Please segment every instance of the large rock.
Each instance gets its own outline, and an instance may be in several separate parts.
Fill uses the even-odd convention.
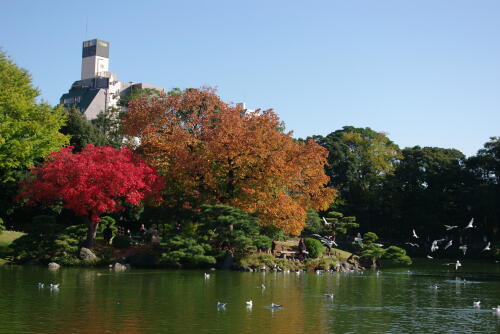
[[[93,261],[98,259],[98,258],[90,249],[83,247],[82,247],[79,255],[80,259],[84,261]]]
[[[60,268],[60,265],[54,262],[52,262],[48,264],[48,268],[52,270],[56,270]]]
[[[120,263],[119,264],[118,262],[114,264],[113,269],[116,271],[124,271],[131,268],[129,267],[131,266],[125,265],[124,265]]]

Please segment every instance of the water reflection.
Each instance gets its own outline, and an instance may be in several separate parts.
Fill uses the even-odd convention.
[[[55,272],[35,267],[0,267],[0,333],[198,333],[203,332],[272,333],[375,333],[460,332],[491,333],[500,332],[500,314],[491,310],[500,304],[500,278],[500,266],[469,263],[470,272],[466,281],[439,266],[416,266],[411,269],[386,269],[378,275],[374,272],[339,274],[316,274],[212,272],[207,280],[202,271],[139,271],[117,272],[105,270],[62,268]],[[60,284],[60,290],[51,292],[47,287],[49,283]],[[268,308],[273,303],[283,305],[283,308]],[[481,300],[481,307],[474,307],[473,301]],[[217,307],[217,301],[228,303],[225,307]],[[38,282],[44,282],[45,288],[38,288]],[[252,307],[247,306],[248,300],[253,300]],[[334,298],[324,297],[333,292]],[[444,324],[453,323],[453,328]]]

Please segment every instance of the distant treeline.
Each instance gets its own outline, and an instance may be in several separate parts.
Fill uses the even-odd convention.
[[[476,243],[480,247],[485,240],[498,241],[500,213],[500,137],[492,137],[476,155],[468,158],[458,150],[435,147],[422,147],[418,146],[401,149],[384,134],[368,128],[358,128],[346,126],[325,136],[313,136],[312,138],[329,151],[326,173],[330,178],[330,186],[339,190],[340,194],[334,205],[335,209],[347,215],[356,216],[361,229],[365,231],[373,231],[387,239],[404,242],[411,238],[412,229],[416,229],[425,243],[446,235],[443,224],[460,226],[455,233],[459,233],[461,228],[465,227],[471,218],[475,218],[475,229],[463,235],[456,235],[465,243]]]

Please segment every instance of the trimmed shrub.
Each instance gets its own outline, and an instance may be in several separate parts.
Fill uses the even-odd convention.
[[[201,266],[212,265],[216,263],[215,257],[206,254],[211,251],[210,245],[206,243],[199,243],[193,238],[185,237],[178,235],[170,239],[168,239],[165,246],[166,252],[162,253],[160,264],[173,267],[197,267]]]
[[[264,235],[260,235],[255,238],[254,243],[255,247],[259,250],[268,250],[272,248],[272,240],[268,237]]]
[[[311,238],[305,238],[304,241],[307,250],[309,254],[307,255],[311,258],[317,258],[321,256],[325,250],[325,248],[321,242],[319,240]]]
[[[381,259],[388,260],[394,264],[408,265],[412,265],[412,261],[410,257],[406,255],[406,251],[403,249],[399,247],[395,246],[389,246],[385,251]]]

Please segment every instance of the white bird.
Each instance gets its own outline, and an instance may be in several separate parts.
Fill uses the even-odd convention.
[[[474,301],[473,304],[473,306],[479,308],[481,303],[480,301]]]
[[[415,229],[413,229],[413,237],[418,239],[419,238],[416,233]]]
[[[266,286],[263,284],[261,284],[261,289],[266,289]]]
[[[39,289],[44,288],[44,283],[38,282],[37,286],[38,284],[38,288],[41,288]]]
[[[458,226],[456,226],[444,225],[447,231],[450,230],[455,229],[453,228],[458,228]]]
[[[246,306],[248,307],[252,307],[253,305],[253,301],[251,300],[247,301],[246,302]]]
[[[362,249],[364,246],[362,242],[363,239],[362,238],[360,233],[358,232],[357,236],[354,239],[354,241],[358,243]]]
[[[473,217],[465,228],[467,229],[468,228],[474,228],[473,224],[474,220],[474,219]]]
[[[325,297],[329,298],[333,298],[334,296],[334,294],[332,293],[327,293],[329,294],[324,294]]]
[[[419,247],[419,245],[415,243],[408,242],[404,243],[414,247]]]
[[[210,278],[210,274],[206,273],[204,273],[204,277],[205,279],[209,279]]]
[[[434,240],[432,243],[431,248],[431,252],[433,252],[437,250],[438,248],[439,250],[439,248],[438,244],[437,246],[438,240]]]
[[[227,302],[217,302],[217,306],[218,308],[222,308],[226,306],[227,304]]]
[[[488,242],[484,249],[481,251],[487,251],[491,250],[490,245],[492,243]]]
[[[429,255],[427,255],[428,260],[429,259],[433,259],[433,257]]]
[[[322,218],[325,225],[331,225],[331,223],[327,222],[327,221],[323,216]]]
[[[460,247],[458,248],[462,250],[464,255],[466,254],[467,249],[467,245],[460,245],[462,246],[458,246]]]
[[[500,314],[500,305],[495,308],[492,308],[492,310]]]
[[[431,288],[436,290],[437,288],[438,290],[438,286],[435,284],[434,283],[431,287]]]
[[[51,283],[49,287],[51,291],[52,290],[59,290],[59,288],[60,284],[53,284]]]
[[[453,243],[451,239],[444,248],[445,250],[451,246],[452,246]]]
[[[316,270],[316,274],[319,275],[323,274],[322,273],[322,271],[320,270]]]
[[[272,304],[268,307],[273,308],[282,308],[282,305],[271,303]]]
[[[462,265],[458,259],[455,264],[455,270],[459,270],[457,269],[462,266]]]

